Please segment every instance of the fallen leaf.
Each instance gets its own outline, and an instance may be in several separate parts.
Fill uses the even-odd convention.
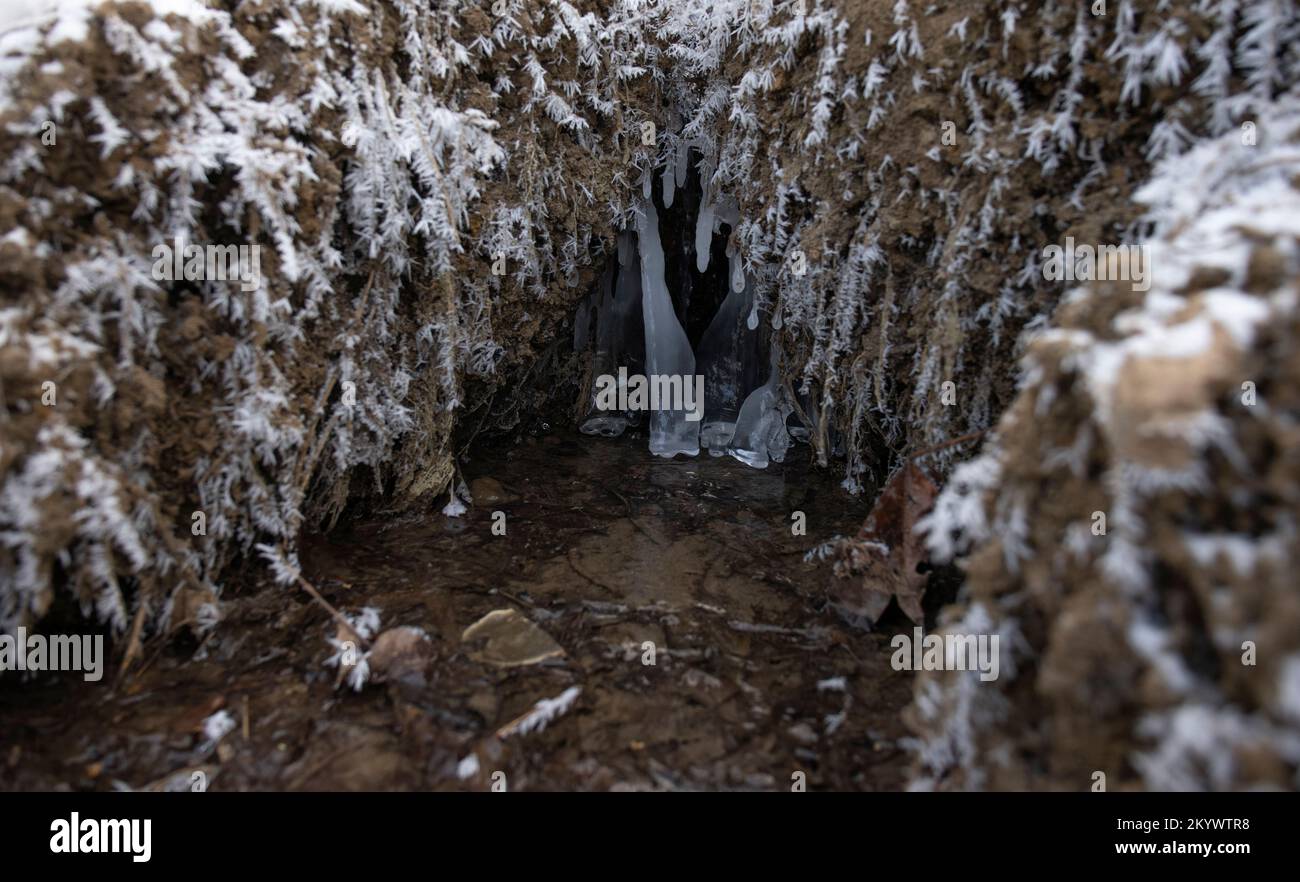
[[[409,675],[422,673],[432,655],[432,650],[428,636],[422,629],[411,626],[400,626],[382,632],[375,640],[367,658],[371,669],[371,676],[375,682],[400,679]]]
[[[916,524],[932,506],[939,489],[920,467],[909,460],[887,483],[857,536],[839,542],[835,550],[835,575],[842,579],[855,579],[852,587],[840,592],[840,607],[875,624],[893,598],[902,610],[915,624],[923,621],[921,602],[929,574],[918,572],[918,568],[927,558],[923,537],[916,529]]]

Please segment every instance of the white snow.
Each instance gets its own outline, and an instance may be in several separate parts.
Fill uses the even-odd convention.
[[[524,735],[545,729],[551,722],[568,711],[582,692],[581,687],[573,685],[554,698],[539,700],[528,713],[504,729],[499,733],[502,738],[518,735]]]
[[[207,744],[214,745],[236,728],[236,721],[228,710],[221,709],[202,721],[202,734]]]
[[[52,45],[65,40],[80,41],[88,34],[89,7],[96,5],[99,0],[5,0],[0,6],[0,32],[45,25],[58,20],[46,39]]]
[[[480,771],[480,763],[476,754],[471,753],[459,761],[457,768],[457,777],[461,780],[466,780],[475,776]]]

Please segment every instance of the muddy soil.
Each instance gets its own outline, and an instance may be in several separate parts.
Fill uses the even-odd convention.
[[[335,629],[325,612],[299,592],[287,606],[280,587],[228,599],[226,619],[204,646],[166,647],[125,684],[49,678],[0,688],[0,787],[7,789],[189,788],[200,769],[213,790],[489,789],[500,770],[509,789],[788,789],[801,771],[809,789],[898,789],[906,767],[899,712],[910,698],[911,675],[890,669],[889,626],[870,634],[842,622],[827,604],[828,564],[804,562],[804,552],[825,537],[858,529],[863,506],[799,461],[757,472],[727,458],[663,461],[649,455],[643,437],[612,441],[553,435],[478,454],[464,467],[477,499],[468,514],[360,522],[305,543],[305,575],[341,610],[378,607],[384,627],[415,625],[430,635],[431,657],[420,674],[351,692],[324,664]],[[525,615],[564,651],[538,663],[507,668],[462,632],[486,614],[503,608]],[[554,698],[573,685],[582,689],[575,703],[541,732],[493,736],[540,700]],[[203,739],[201,721],[223,707],[238,725],[215,746]],[[473,751],[481,759],[479,773],[461,778],[457,765]],[[807,514],[807,536],[792,536],[792,512]],[[493,535],[493,511],[505,512],[506,536]],[[646,642],[654,644],[654,664],[646,664]]]

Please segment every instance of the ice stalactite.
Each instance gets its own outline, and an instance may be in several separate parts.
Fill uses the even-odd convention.
[[[728,271],[729,291],[734,292],[745,290],[746,282],[743,261],[734,233],[738,220],[738,210],[733,202],[729,205],[719,205],[718,223],[728,223],[733,233],[728,239],[725,251],[728,262]],[[748,327],[753,331],[758,325],[757,304],[751,296],[751,308],[747,320]]]
[[[742,462],[755,468],[766,468],[769,461],[782,462],[791,442],[785,426],[786,420],[792,408],[783,396],[780,375],[780,350],[775,344],[772,350],[769,377],[765,384],[751,393],[745,400],[737,419],[733,441],[727,452]]]
[[[668,152],[662,174],[663,200],[666,209],[671,209],[674,203],[676,191],[684,188],[688,179],[690,149],[688,140],[679,138],[675,147]]]
[[[734,196],[723,194],[716,198],[713,217],[713,230],[717,232],[722,224],[727,224],[734,231],[739,221],[739,206]]]
[[[620,267],[626,267],[630,265],[633,259],[635,252],[635,246],[630,232],[625,231],[618,234],[616,241],[617,256]]]
[[[759,382],[759,365],[758,336],[754,327],[748,325],[746,317],[751,311],[751,291],[746,287],[740,291],[730,290],[704,335],[698,349],[698,367],[705,380],[705,414],[699,442],[715,456],[722,456],[733,439],[739,414],[746,396]]]
[[[659,233],[657,210],[651,200],[643,203],[638,225],[641,262],[642,304],[644,320],[647,373],[652,377],[679,377],[687,383],[695,375],[695,357],[685,332],[677,316],[666,284],[664,255]],[[650,425],[650,449],[653,454],[668,457],[681,453],[692,456],[698,455],[700,422],[688,420],[686,411],[662,408],[651,412]],[[660,402],[669,405],[673,402]]]
[[[701,202],[697,219],[695,239],[696,267],[698,272],[703,273],[707,271],[709,266],[715,204],[709,201],[706,193]]]
[[[695,233],[696,269],[701,273],[706,272],[710,263],[712,236],[725,223],[734,232],[739,221],[739,206],[734,196],[723,194],[711,198],[706,190],[700,205]],[[737,291],[745,287],[744,275],[738,250],[733,242],[729,242],[727,248],[731,289]]]
[[[738,251],[733,251],[729,257],[729,268],[730,292],[744,291],[745,287],[745,277],[742,258]],[[757,327],[757,313],[752,310],[747,320],[750,330]]]
[[[616,373],[619,365],[642,366],[651,378],[680,378],[684,385],[692,382],[697,369],[704,379],[703,421],[690,421],[680,402],[666,402],[650,412],[650,451],[658,456],[697,455],[702,445],[715,457],[728,453],[759,469],[771,461],[782,461],[791,441],[784,424],[792,406],[784,399],[775,365],[765,386],[760,324],[752,280],[746,276],[738,242],[730,236],[725,252],[729,262],[724,299],[694,350],[676,311],[666,275],[666,264],[655,205],[648,198],[642,204],[636,245],[626,231],[617,240],[618,267],[607,271],[601,283],[605,292],[597,310],[596,347],[591,376]],[[734,231],[739,223],[739,207],[734,197],[723,194],[702,200],[695,232],[698,269],[707,270],[715,232]],[[581,431],[611,437],[619,435],[630,425],[636,414],[597,410],[593,389],[592,405]],[[669,203],[687,169],[688,147],[683,143],[662,173],[665,203]],[[624,311],[639,302],[643,327],[633,328],[618,318]],[[592,319],[582,306],[575,318],[575,332]],[[644,352],[629,356],[625,349],[643,342]],[[635,297],[624,291],[636,279]]]

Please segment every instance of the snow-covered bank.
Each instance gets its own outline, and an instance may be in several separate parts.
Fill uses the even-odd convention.
[[[981,457],[958,468],[927,525],[931,549],[942,560],[961,554],[969,573],[966,599],[947,613],[950,630],[1004,633],[1012,674],[991,688],[959,673],[924,675],[914,707],[921,786],[1089,789],[1100,771],[1111,790],[1140,785],[1165,790],[1300,787],[1300,597],[1293,574],[1300,559],[1300,448],[1297,444],[1300,294],[1300,100],[1267,107],[1251,144],[1234,132],[1165,161],[1136,197],[1147,207],[1156,284],[1144,294],[1125,282],[1101,282],[1073,290],[1048,327],[1029,343],[1020,392]]]
[[[75,22],[83,10],[91,4],[91,0],[7,0],[0,8],[0,33],[16,29],[44,25],[59,17],[65,17],[70,22]]]

